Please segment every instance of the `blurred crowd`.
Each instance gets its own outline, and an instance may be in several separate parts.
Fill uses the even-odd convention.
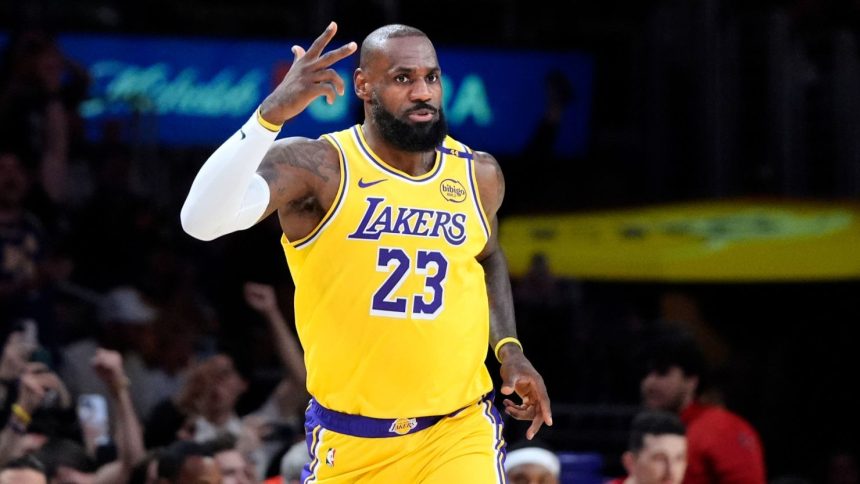
[[[283,476],[285,483],[297,478],[306,456],[302,414],[307,401],[302,353],[285,317],[271,280],[261,283],[233,279],[229,288],[197,282],[208,273],[201,265],[226,254],[183,255],[181,244],[176,244],[178,214],[140,193],[134,182],[141,177],[132,150],[117,138],[116,126],[108,126],[100,143],[87,142],[78,108],[87,95],[89,79],[86,70],[65,56],[51,37],[35,30],[10,37],[0,68],[0,324],[3,347],[0,375],[0,466],[31,456],[45,469],[52,482],[184,482],[180,476],[209,476],[205,482],[261,482],[266,476]],[[235,289],[232,303],[241,315],[227,324],[212,292]],[[241,369],[229,349],[243,347]]]

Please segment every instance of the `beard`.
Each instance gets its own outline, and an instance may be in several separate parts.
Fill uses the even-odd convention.
[[[408,152],[424,152],[433,150],[442,143],[447,134],[447,125],[442,107],[438,109],[438,120],[420,123],[409,123],[399,119],[386,109],[374,92],[371,98],[371,115],[374,122],[379,129],[381,136],[389,143],[398,149]],[[409,111],[418,109],[437,110],[426,103],[419,103]]]

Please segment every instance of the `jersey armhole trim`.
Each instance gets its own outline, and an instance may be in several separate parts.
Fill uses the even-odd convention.
[[[467,162],[469,182],[473,197],[476,210],[481,221],[486,236],[488,241],[490,240],[491,232],[491,225],[484,209],[480,198],[478,189],[475,162],[472,150],[467,146],[461,143],[460,144],[463,149],[469,156],[465,158]]]
[[[322,136],[337,149],[341,173],[340,181],[338,191],[332,204],[327,213],[316,227],[307,235],[298,240],[288,243],[295,249],[300,249],[307,246],[314,241],[338,213],[348,190],[348,172],[345,154],[342,147],[338,141],[334,136],[327,134]]]

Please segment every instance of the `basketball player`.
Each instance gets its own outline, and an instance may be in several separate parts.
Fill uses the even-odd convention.
[[[550,402],[542,379],[524,355],[516,334],[506,261],[498,243],[496,214],[504,195],[504,179],[495,158],[475,151],[446,135],[440,68],[433,45],[422,31],[403,25],[389,25],[372,32],[362,43],[358,68],[353,75],[355,93],[364,104],[364,123],[317,139],[291,138],[274,141],[284,123],[298,115],[316,98],[324,95],[329,103],[344,92],[344,82],[330,66],[357,50],[355,42],[322,53],[337,31],[333,22],[307,50],[294,45],[292,69],[244,126],[215,151],[198,173],[182,210],[182,225],[190,235],[206,241],[248,227],[277,211],[283,231],[282,244],[296,286],[295,305],[297,328],[305,353],[308,390],[313,397],[305,418],[311,460],[304,473],[304,482],[504,482],[501,418],[492,403],[492,379],[483,363],[488,343],[501,363],[502,393],[520,395],[522,412],[534,415],[526,437],[532,438],[544,422],[551,425]]]

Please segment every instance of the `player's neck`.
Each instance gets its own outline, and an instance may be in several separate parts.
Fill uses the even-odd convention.
[[[412,176],[419,176],[428,172],[433,168],[436,157],[436,151],[432,150],[420,152],[412,152],[399,149],[393,146],[387,141],[383,137],[378,130],[368,123],[364,123],[361,127],[365,139],[370,149],[383,161],[390,166],[408,174]]]

